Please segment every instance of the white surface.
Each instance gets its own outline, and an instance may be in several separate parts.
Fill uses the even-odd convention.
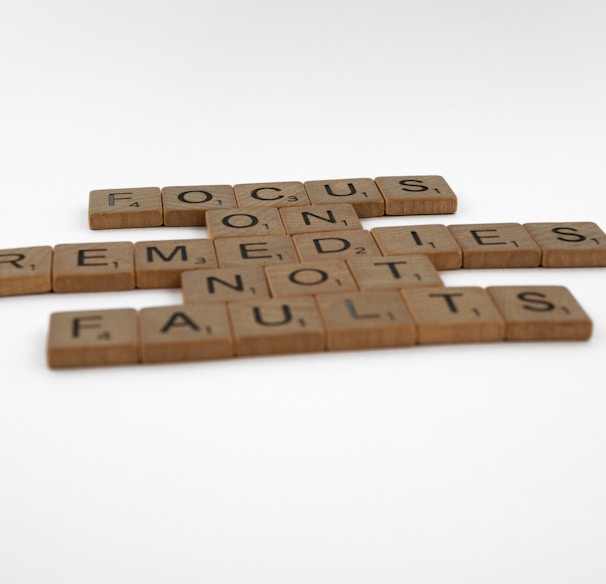
[[[179,302],[178,290],[1,298],[0,303],[0,580],[1,584],[326,583],[603,583],[606,579],[605,420],[606,282],[603,269],[462,270],[443,274],[447,285],[554,284],[567,285],[595,322],[594,336],[589,342],[469,345],[246,359],[218,362],[51,372],[45,365],[44,349],[50,312],[79,308],[140,307]],[[605,141],[604,8],[601,2],[362,1],[350,2],[54,2],[31,1],[0,6],[1,95],[0,170],[2,217],[0,248],[75,242],[187,238],[205,233],[195,228],[90,232],[87,223],[88,193],[91,189],[416,174],[443,174],[459,197],[459,212],[450,216],[366,220],[365,225],[570,220],[606,222],[604,182]]]

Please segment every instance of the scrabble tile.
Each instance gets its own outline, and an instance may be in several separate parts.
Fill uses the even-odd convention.
[[[209,185],[195,186],[171,186],[162,188],[161,194],[163,209],[164,225],[172,227],[185,226],[201,226],[206,225],[206,211],[213,209],[229,209],[238,207],[232,185]]]
[[[5,296],[30,294],[50,292],[52,288],[51,271],[53,250],[52,246],[36,246],[34,247],[16,248],[0,250],[0,297]]]
[[[424,254],[431,260],[436,269],[441,270],[457,269],[462,267],[462,252],[451,233],[445,225],[431,224],[433,225],[397,226],[374,227],[370,231],[381,251],[382,255],[387,256],[409,254]]]
[[[359,218],[383,216],[385,212],[385,201],[374,181],[370,178],[349,178],[344,179],[316,180],[303,182],[312,204],[316,205],[334,204],[335,202],[352,204]]]
[[[357,286],[345,262],[337,260],[328,261],[281,264],[275,264],[264,267],[265,272],[272,297],[298,296],[331,292],[358,290]]]
[[[606,266],[606,233],[594,222],[552,222],[550,223],[527,223],[523,225],[542,250],[541,266],[546,267],[601,267]]]
[[[541,260],[541,250],[523,226],[517,223],[495,223],[493,224],[473,224],[449,225],[448,228],[457,242],[463,253],[463,268],[508,268],[539,267]]]
[[[485,289],[477,287],[446,287],[442,288],[411,288],[400,290],[417,326],[418,344],[501,341],[505,338],[505,323],[503,318]]]
[[[287,181],[283,182],[266,182],[239,184],[233,186],[237,202],[239,207],[244,208],[263,206],[266,207],[280,207],[305,205],[309,205],[310,201],[302,182],[298,181]]]
[[[138,363],[137,311],[133,309],[110,309],[108,310],[61,312],[51,314],[47,343],[47,363],[50,368],[61,368],[129,364]]]
[[[381,256],[380,251],[369,230],[344,230],[342,231],[333,231],[296,234],[291,237],[297,251],[300,261],[314,261],[332,259],[345,259],[360,256]]]
[[[267,236],[233,237],[223,238],[217,238],[213,240],[218,261],[220,267],[255,265],[265,265],[284,262],[284,263],[298,261],[298,256],[290,236],[270,235]]]
[[[250,207],[246,209],[211,210],[207,212],[206,220],[208,235],[212,240],[218,237],[240,237],[274,235],[285,235],[286,233],[280,214],[276,208],[268,207],[260,207],[254,208]]]
[[[103,189],[91,191],[89,195],[89,209],[88,214],[90,229],[134,228],[145,227],[154,227],[163,225],[163,213],[161,193],[160,189],[155,187],[142,187],[144,188],[116,189]]]
[[[270,293],[263,267],[255,265],[226,268],[207,269],[187,271],[182,273],[181,278],[182,297],[185,304],[200,303],[223,302],[256,298],[270,298]]]
[[[442,279],[430,260],[427,256],[417,254],[386,257],[361,256],[347,259],[346,262],[360,290],[396,289],[412,287],[444,286]]]
[[[316,298],[326,330],[327,350],[346,350],[414,345],[416,341],[416,331],[414,322],[398,291],[394,290],[376,290],[378,291],[350,292],[318,295]]]
[[[134,244],[130,242],[109,242],[102,243],[60,244],[54,247],[52,274],[53,288],[54,292],[74,292],[111,291],[133,289],[135,285],[134,254]]]
[[[324,328],[314,299],[310,296],[302,297],[263,299],[228,303],[228,308],[235,340],[235,355],[240,356],[324,351],[325,343]]]
[[[489,286],[487,291],[506,320],[506,340],[588,340],[592,333],[592,321],[568,289],[562,286]]]
[[[168,306],[144,308],[139,311],[140,360],[144,363],[179,362],[226,358],[233,356],[232,336],[225,304],[215,304],[208,305]]]
[[[455,213],[457,206],[457,197],[443,177],[435,175],[426,175],[424,176],[392,176],[375,178],[376,183],[385,200],[385,215],[391,215],[448,214]]]
[[[134,243],[134,252],[136,283],[136,288],[176,288],[181,286],[181,273],[187,270],[213,268],[218,267],[214,247],[211,241],[207,239],[185,239],[179,240],[143,241]]]
[[[319,205],[311,205],[296,207],[284,207],[279,210],[287,234],[291,235],[300,233],[321,232],[333,230],[339,230],[362,229],[363,227],[353,205],[346,203],[341,204]]]

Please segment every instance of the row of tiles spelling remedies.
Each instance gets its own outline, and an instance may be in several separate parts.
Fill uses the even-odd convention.
[[[0,250],[0,296],[53,292],[79,292],[180,287],[182,273],[188,270],[303,263],[333,260],[347,260],[364,262],[364,258],[396,258],[408,255],[424,255],[437,270],[464,268],[578,267],[606,266],[606,236],[600,227],[592,222],[563,222],[559,223],[525,223],[395,226],[388,226],[365,230],[359,225],[348,223],[349,229],[296,233],[292,235],[257,235],[235,236],[231,233],[208,239],[197,239],[67,244]],[[263,220],[250,212],[229,215],[231,221],[239,221],[243,218],[255,228]],[[336,224],[340,207],[331,206]],[[245,228],[236,222],[235,233]]]
[[[457,197],[443,177],[436,175],[396,176],[372,178],[352,178],[332,180],[265,182],[230,185],[202,185],[93,190],[89,194],[88,220],[91,229],[104,229],[142,227],[206,225],[206,212],[215,209],[223,209],[271,207],[278,208],[330,204],[347,202],[354,207],[359,217],[375,217],[388,215],[451,214],[457,210]]]
[[[588,340],[592,333],[592,321],[567,288],[559,286],[495,286],[486,288],[474,287],[435,287],[394,290],[356,291],[285,298],[258,298],[247,301],[150,307],[138,310],[127,308],[51,313],[47,342],[47,364],[51,369],[143,363],[177,362],[276,354],[407,346],[440,343],[462,343],[525,340]]]

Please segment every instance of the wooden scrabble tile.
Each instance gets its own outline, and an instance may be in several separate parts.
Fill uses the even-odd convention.
[[[103,189],[91,191],[89,195],[89,208],[88,213],[90,229],[134,228],[145,227],[154,227],[163,225],[163,213],[161,193],[160,189],[156,187],[141,187],[143,188],[117,189]]]
[[[182,296],[184,304],[199,303],[222,302],[255,298],[270,298],[270,293],[263,267],[254,265],[225,268],[205,269],[182,272],[181,279]]]
[[[506,268],[539,267],[541,260],[541,251],[539,247],[522,225],[517,223],[496,223],[492,224],[475,224],[449,225],[448,228],[457,242],[463,253],[463,268]]]
[[[388,226],[371,228],[371,233],[384,256],[411,254],[424,254],[431,260],[436,269],[440,270],[457,269],[462,267],[462,252],[451,233],[445,225],[431,225],[401,226]]]
[[[230,325],[225,304],[210,304],[184,305],[143,308],[139,312],[140,360],[144,363],[177,362],[226,358],[233,356],[233,346]]]
[[[296,207],[284,207],[279,210],[287,234],[291,235],[300,233],[321,232],[335,230],[363,229],[363,226],[352,204],[345,203],[326,205],[311,205]]]
[[[280,298],[234,302],[227,303],[235,340],[235,355],[245,356],[322,351],[325,347],[324,328],[314,299],[310,296],[304,297]]]
[[[501,312],[506,322],[506,340],[588,340],[592,333],[592,321],[568,289],[562,286],[490,286],[487,291]]]
[[[427,175],[423,176],[400,176],[378,177],[374,179],[385,200],[385,215],[449,214],[454,213],[457,208],[457,197],[443,177],[435,175]]]
[[[164,226],[201,226],[206,225],[206,210],[236,208],[237,204],[232,185],[209,185],[191,186],[171,186],[162,188],[161,193],[163,208]]]
[[[134,244],[130,242],[108,242],[102,243],[61,244],[54,247],[52,274],[53,288],[54,292],[74,292],[109,291],[133,289],[135,285],[134,254]]]
[[[36,246],[34,247],[16,248],[0,250],[0,297],[5,296],[51,292],[52,288],[51,272],[53,248],[49,246]]]
[[[601,267],[606,266],[606,233],[594,222],[552,222],[550,223],[525,223],[524,226],[542,250],[541,266],[546,267]]]
[[[376,184],[371,178],[348,178],[344,179],[318,180],[304,182],[305,188],[313,205],[335,204],[335,202],[352,204],[359,218],[383,216],[385,212],[385,201]]]
[[[208,236],[212,239],[219,237],[238,237],[276,235],[285,235],[286,231],[277,208],[269,207],[213,210],[207,212],[206,221]]]
[[[283,207],[290,206],[309,205],[310,201],[302,182],[298,181],[284,181],[280,182],[266,182],[239,184],[233,186],[237,202],[239,207],[244,208],[263,206],[266,207]]]
[[[381,256],[380,251],[370,232],[366,230],[345,230],[341,231],[333,231],[296,234],[291,237],[297,251],[300,261],[314,261],[332,259],[344,259],[361,256]]]
[[[266,236],[234,237],[218,238],[213,240],[218,261],[220,267],[255,265],[265,265],[284,262],[285,263],[298,261],[298,256],[290,236],[270,235]]]
[[[181,273],[187,270],[214,268],[218,267],[214,247],[211,241],[207,239],[185,239],[179,240],[143,241],[134,243],[134,252],[136,288],[176,288],[181,286]]]
[[[446,287],[442,288],[408,288],[400,291],[417,325],[418,344],[501,341],[505,338],[505,323],[503,318],[485,289],[478,287]]]
[[[326,328],[327,350],[346,350],[414,345],[416,341],[416,328],[411,316],[400,295],[397,290],[380,290],[382,291],[348,292],[332,294],[323,294],[316,297],[322,319]]]
[[[396,289],[414,287],[444,286],[442,279],[430,259],[426,256],[418,254],[386,257],[361,256],[347,259],[346,262],[360,290]]]
[[[51,314],[47,345],[47,363],[50,368],[61,368],[128,364],[138,363],[137,311],[133,309],[111,309],[109,310],[62,312]]]
[[[334,260],[327,261],[283,264],[275,264],[263,267],[264,269],[272,297],[299,296],[331,292],[358,290],[352,275],[344,261]]]

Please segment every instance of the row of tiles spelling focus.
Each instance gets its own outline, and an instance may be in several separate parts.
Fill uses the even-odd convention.
[[[486,342],[509,340],[588,340],[592,333],[592,321],[567,288],[560,286],[494,286],[489,288],[471,287],[436,287],[393,290],[360,291],[208,304],[191,304],[133,309],[117,309],[55,313],[51,315],[47,343],[47,363],[50,368],[58,368],[143,363],[176,362],[272,354],[409,346],[417,344]]]
[[[397,176],[370,178],[354,178],[333,180],[269,182],[228,185],[203,185],[92,190],[89,194],[89,225],[91,229],[205,225],[207,210],[258,207],[273,207],[277,208],[329,204],[345,202],[352,204],[358,217],[375,217],[388,215],[451,214],[457,210],[457,197],[443,177],[435,175],[420,176]]]
[[[197,239],[68,244],[0,250],[0,296],[52,292],[77,292],[123,290],[141,288],[180,287],[182,272],[190,270],[348,260],[354,264],[378,257],[397,259],[409,255],[421,255],[437,270],[464,268],[587,267],[606,266],[606,235],[597,224],[590,222],[564,222],[560,223],[525,223],[395,226],[382,227],[366,230],[357,225],[352,229],[279,235],[224,236],[208,239]],[[331,206],[336,226],[341,206]],[[256,217],[251,212],[229,217]],[[238,233],[245,228],[239,225],[233,230]]]

